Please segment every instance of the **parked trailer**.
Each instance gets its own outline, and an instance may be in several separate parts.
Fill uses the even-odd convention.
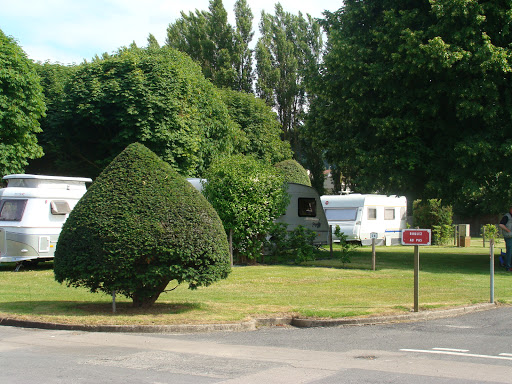
[[[350,194],[348,195],[326,195],[321,197],[322,204],[329,224],[332,228],[334,241],[340,241],[334,234],[336,226],[339,226],[341,231],[346,235],[348,241],[352,241],[359,242],[363,245],[372,245],[371,233],[377,233],[376,245],[391,245],[400,244],[401,238],[401,231],[406,228],[406,217],[407,202],[405,197],[370,194]]]
[[[317,235],[313,243],[320,245],[328,243],[329,225],[321,202],[320,197],[314,188],[305,185],[293,183],[288,183],[288,192],[290,196],[290,201],[285,214],[275,221],[288,224],[287,228],[289,232],[301,225],[316,232]]]
[[[0,189],[0,262],[15,262],[19,265],[24,262],[34,262],[53,260],[56,245],[62,226],[73,208],[86,191],[86,184],[93,181],[88,178],[65,177],[23,174],[8,175],[3,178],[8,184],[6,188]]]

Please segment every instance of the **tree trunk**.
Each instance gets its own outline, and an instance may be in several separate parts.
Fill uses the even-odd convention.
[[[166,280],[159,285],[160,286],[155,287],[151,290],[153,295],[149,296],[142,294],[148,292],[148,289],[142,289],[139,291],[137,291],[133,294],[132,299],[133,304],[132,304],[134,308],[150,308],[156,301],[167,286],[170,280],[166,279]]]

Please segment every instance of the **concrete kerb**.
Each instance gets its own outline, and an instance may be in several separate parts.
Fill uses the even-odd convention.
[[[53,330],[65,330],[95,332],[153,333],[188,333],[230,331],[253,331],[261,327],[282,326],[291,326],[300,328],[319,327],[326,327],[364,325],[371,325],[391,323],[420,321],[438,319],[458,316],[469,313],[497,308],[495,303],[485,303],[468,306],[439,310],[430,310],[399,315],[332,319],[308,319],[287,317],[273,318],[263,318],[237,323],[215,324],[188,324],[166,325],[91,325],[65,324],[5,318],[0,318],[0,325]]]

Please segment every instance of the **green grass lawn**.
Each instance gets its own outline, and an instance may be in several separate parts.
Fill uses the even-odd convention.
[[[342,265],[337,261],[329,258],[329,251],[324,251],[325,258],[299,266],[235,266],[228,279],[194,291],[183,285],[170,292],[162,294],[154,307],[146,312],[131,307],[131,301],[120,296],[116,297],[117,313],[112,315],[111,297],[103,294],[93,294],[84,289],[69,288],[54,281],[52,263],[43,264],[33,269],[23,269],[19,272],[13,272],[13,264],[0,264],[0,317],[38,320],[65,323],[96,324],[163,324],[234,322],[254,317],[285,316],[335,318],[342,317],[402,313],[411,311],[414,305],[413,288],[413,247],[395,246],[391,247],[377,247],[375,272],[371,270],[371,247],[357,248],[349,264]],[[483,248],[481,239],[472,239],[471,247],[466,248],[430,246],[420,247],[419,302],[420,310],[490,302],[489,247]],[[499,265],[497,256],[504,245],[503,240],[496,245],[495,301],[512,304],[512,273],[504,271]],[[169,289],[175,287],[171,282]]]

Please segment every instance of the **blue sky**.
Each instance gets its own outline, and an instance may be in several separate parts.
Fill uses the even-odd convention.
[[[78,63],[105,52],[112,53],[120,47],[130,45],[133,41],[140,46],[145,46],[150,33],[156,37],[160,44],[165,43],[166,27],[180,17],[180,11],[208,10],[209,0],[188,0],[184,1],[168,0],[0,0],[0,29],[7,35],[14,37],[31,60],[58,62],[63,64]],[[317,1],[305,0],[280,0],[284,10],[296,14],[300,11],[304,14],[309,14],[314,17],[321,17],[324,10],[334,11],[342,7],[342,1],[328,0]],[[256,32],[262,11],[274,14],[274,6],[277,0],[247,0],[254,15],[253,27]],[[236,0],[224,0],[223,4],[233,25],[234,17],[233,7]]]

